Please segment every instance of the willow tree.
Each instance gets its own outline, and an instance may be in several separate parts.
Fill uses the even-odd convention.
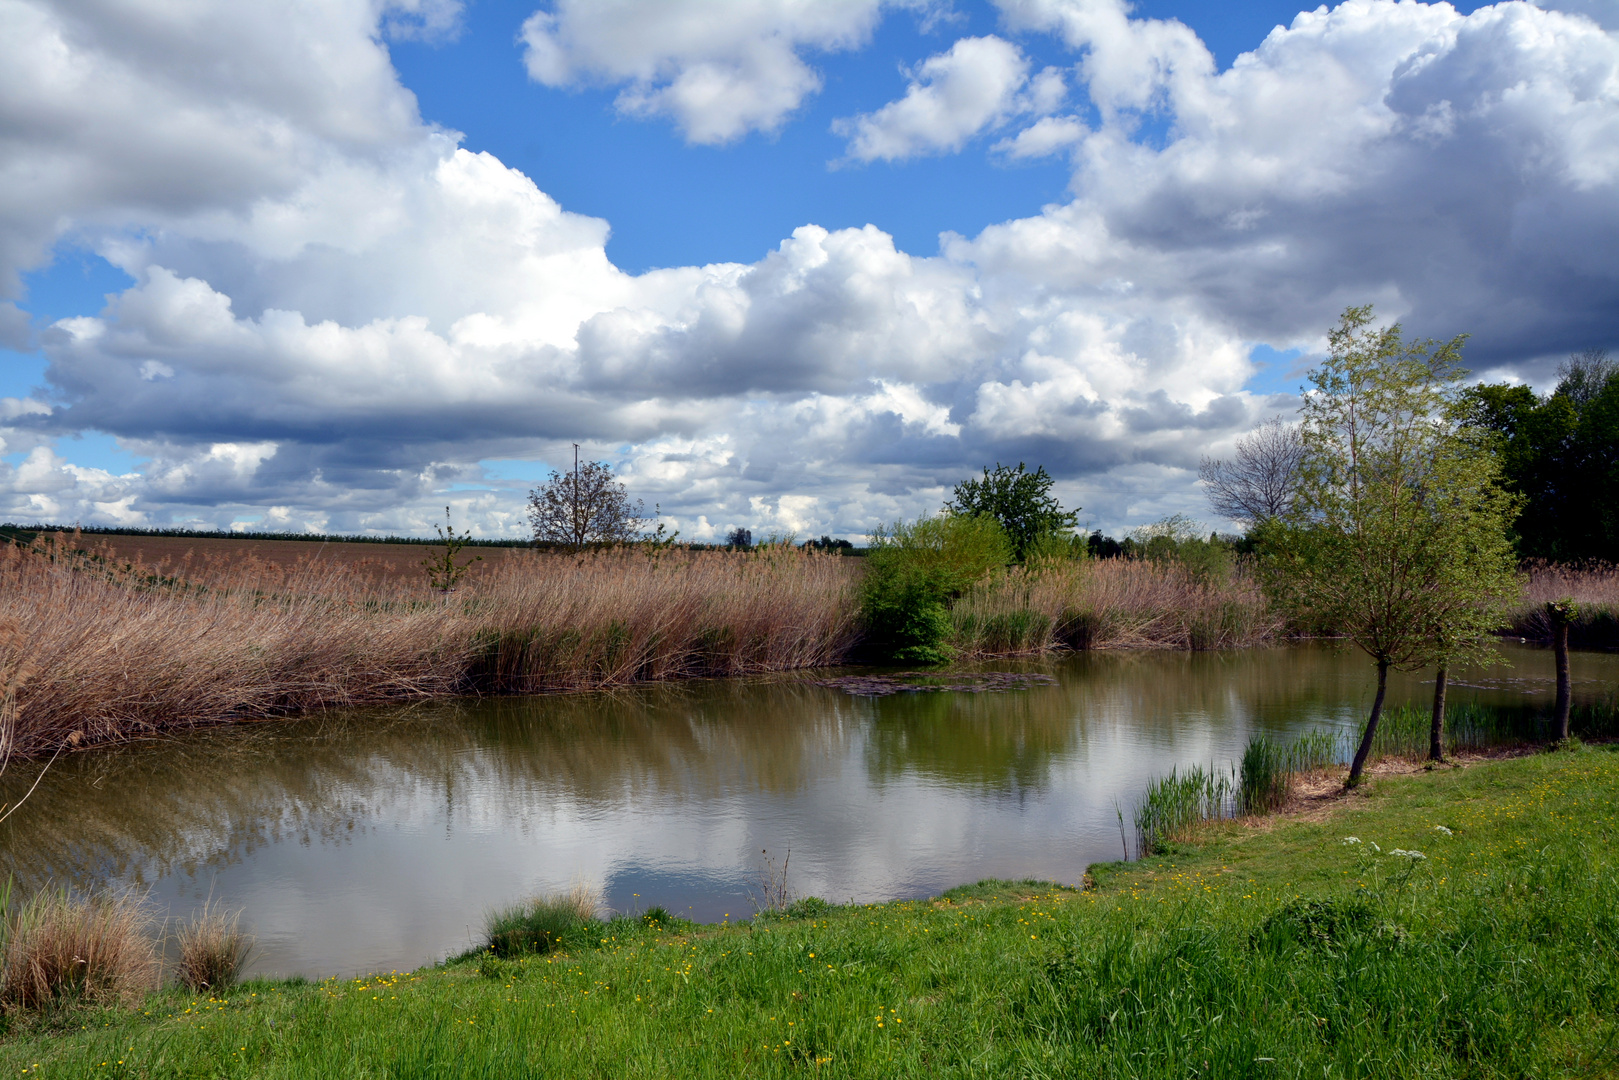
[[[1298,619],[1347,639],[1368,655],[1377,669],[1376,693],[1347,781],[1358,785],[1384,708],[1389,670],[1413,670],[1479,656],[1516,582],[1507,529],[1517,505],[1499,486],[1496,465],[1487,445],[1462,430],[1455,401],[1464,336],[1445,342],[1404,340],[1400,327],[1373,328],[1371,306],[1349,308],[1329,337],[1329,355],[1314,372],[1300,412],[1302,449],[1291,508],[1258,529],[1267,586],[1275,598]]]

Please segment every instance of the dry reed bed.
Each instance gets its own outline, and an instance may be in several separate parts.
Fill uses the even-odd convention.
[[[105,552],[88,558],[63,544],[0,550],[0,751],[47,755],[63,745],[114,741],[207,723],[264,718],[323,708],[382,703],[461,692],[519,692],[590,687],[677,676],[737,674],[837,663],[856,641],[852,563],[812,552],[774,550],[743,558],[718,553],[617,551],[577,557],[514,551],[484,562],[470,585],[443,599],[416,582],[367,573],[365,568],[313,559],[292,567],[241,561],[180,567],[119,563]]]
[[[1120,559],[1095,562],[1065,563],[1011,571],[991,588],[982,588],[959,601],[953,612],[957,646],[969,655],[986,656],[1048,651],[1059,648],[1156,648],[1201,649],[1245,647],[1273,639],[1283,628],[1254,582],[1240,570],[1223,581],[1206,582],[1178,564]]]
[[[1538,639],[1550,639],[1551,627],[1544,609],[1546,603],[1571,597],[1579,604],[1579,614],[1570,629],[1571,642],[1577,646],[1619,647],[1619,568],[1609,564],[1562,565],[1536,562],[1527,566],[1521,603],[1510,614],[1509,630],[1520,636]]]

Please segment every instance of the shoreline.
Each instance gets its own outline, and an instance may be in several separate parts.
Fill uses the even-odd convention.
[[[31,1023],[12,1015],[0,1040],[0,1062],[44,1076],[159,1076],[227,1068],[232,1076],[343,1076],[359,1064],[383,1076],[433,1067],[451,1076],[610,1072],[613,1076],[710,1075],[946,1075],[1048,1068],[1116,1068],[1130,1060],[1141,1075],[1183,1075],[1206,1060],[1250,1064],[1261,1056],[1310,1071],[1351,1059],[1376,1072],[1419,1060],[1443,1075],[1466,1067],[1589,1076],[1617,1027],[1605,1004],[1619,991],[1619,959],[1580,945],[1610,915],[1602,898],[1618,879],[1610,856],[1589,844],[1619,828],[1619,749],[1606,745],[1483,760],[1415,775],[1380,774],[1368,787],[1312,811],[1213,825],[1186,848],[1129,864],[1095,864],[1087,891],[1034,882],[981,882],[923,900],[820,908],[740,925],[673,928],[615,923],[595,946],[509,960],[479,955],[415,970],[350,979],[258,981],[212,996],[163,991],[135,1010],[105,1009]],[[1505,984],[1493,959],[1507,948],[1519,975]],[[1557,891],[1518,887],[1556,867]],[[1450,1016],[1466,1019],[1464,1042],[1447,1035]],[[1370,962],[1378,978],[1341,981]],[[1534,929],[1555,911],[1557,935]],[[1461,951],[1446,943],[1459,934],[1474,944]]]

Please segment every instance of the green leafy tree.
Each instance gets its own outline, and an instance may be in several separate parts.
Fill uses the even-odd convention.
[[[1588,350],[1570,357],[1559,370],[1559,381],[1552,393],[1542,398],[1526,386],[1499,384],[1475,386],[1463,392],[1467,424],[1494,434],[1507,486],[1528,501],[1516,531],[1519,551],[1522,556],[1559,561],[1593,559],[1619,562],[1619,369],[1602,350]]]
[[[1266,583],[1275,600],[1300,619],[1343,635],[1372,659],[1377,671],[1377,692],[1349,773],[1349,785],[1359,783],[1385,703],[1388,670],[1412,670],[1481,654],[1516,584],[1507,530],[1518,503],[1500,488],[1498,466],[1486,443],[1463,430],[1453,388],[1464,373],[1459,360],[1464,336],[1444,343],[1404,340],[1399,326],[1375,329],[1370,305],[1348,309],[1329,337],[1329,356],[1309,377],[1312,387],[1301,408],[1302,451],[1295,497],[1287,513],[1263,523],[1257,531]]]
[[[1067,512],[1049,492],[1054,482],[1042,465],[1030,473],[1021,461],[1015,469],[997,463],[993,469],[985,468],[982,478],[965,480],[955,486],[952,500],[945,504],[945,510],[960,516],[986,515],[997,520],[1011,542],[1014,558],[1021,563],[1042,536],[1058,536],[1074,529],[1077,511]]]
[[[1010,559],[1011,543],[994,517],[947,514],[909,524],[901,523],[874,533],[860,590],[861,609],[870,643],[878,654],[901,663],[944,663],[953,656],[948,641],[953,631],[949,605],[990,574],[1004,567]]]

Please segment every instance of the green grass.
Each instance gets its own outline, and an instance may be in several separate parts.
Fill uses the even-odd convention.
[[[985,882],[930,900],[848,907],[811,905],[745,926],[663,929],[634,918],[605,923],[601,940],[542,955],[470,958],[417,972],[305,984],[255,983],[212,998],[163,992],[141,1007],[12,1017],[0,1048],[0,1074],[72,1077],[736,1077],[747,1076],[1458,1077],[1619,1075],[1619,877],[1612,853],[1619,838],[1619,751],[1589,747],[1375,781],[1321,819],[1209,825],[1178,855],[1093,867],[1088,893],[1034,882]]]

